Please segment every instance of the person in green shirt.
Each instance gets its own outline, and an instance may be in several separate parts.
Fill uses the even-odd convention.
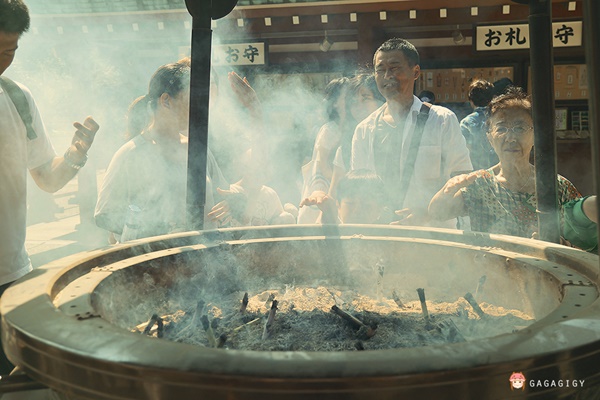
[[[598,217],[596,200],[597,196],[588,196],[567,202],[563,206],[564,214],[563,237],[573,245],[589,252],[598,253],[598,238],[597,225]]]

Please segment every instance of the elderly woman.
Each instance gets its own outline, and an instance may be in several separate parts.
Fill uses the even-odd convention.
[[[514,87],[505,94],[494,98],[488,105],[487,136],[499,159],[499,163],[486,170],[481,170],[451,178],[433,198],[429,206],[429,213],[433,219],[446,220],[460,216],[470,216],[472,231],[506,234],[515,236],[530,237],[538,230],[536,210],[537,198],[535,187],[535,170],[529,161],[534,139],[530,100],[520,88]],[[581,196],[573,184],[558,174],[558,201],[560,205]]]

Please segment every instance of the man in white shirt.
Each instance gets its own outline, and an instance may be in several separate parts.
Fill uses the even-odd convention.
[[[353,137],[351,163],[351,170],[364,169],[375,171],[384,181],[389,192],[387,204],[390,210],[395,210],[394,223],[405,225],[420,225],[456,227],[456,224],[432,224],[428,217],[427,208],[432,197],[445,183],[451,176],[459,172],[472,170],[469,153],[456,116],[451,110],[440,106],[426,105],[413,94],[415,80],[419,77],[420,71],[418,50],[409,42],[399,38],[393,38],[381,45],[374,55],[375,78],[379,90],[387,102],[359,124]],[[417,120],[420,113],[429,111],[421,134],[418,134]],[[411,160],[409,149],[413,138],[419,136],[416,157]]]
[[[11,283],[33,269],[25,247],[26,219],[26,175],[28,169],[36,184],[42,189],[49,192],[55,192],[64,186],[86,162],[88,151],[99,127],[91,117],[86,118],[84,124],[74,123],[76,130],[72,143],[63,156],[57,156],[46,134],[43,122],[30,91],[24,86],[5,79],[2,75],[12,63],[22,34],[29,28],[29,14],[26,5],[20,0],[0,0],[0,77],[2,81],[0,87],[0,296]],[[5,359],[3,352],[0,352],[0,374],[9,373],[11,367]],[[32,123],[25,124],[28,115]]]

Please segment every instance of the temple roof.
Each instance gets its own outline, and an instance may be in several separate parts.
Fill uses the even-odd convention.
[[[68,14],[91,13],[122,12],[149,11],[179,9],[186,9],[184,0],[87,0],[25,0],[32,14]],[[245,6],[290,3],[306,3],[320,1],[338,1],[336,0],[238,0],[238,6]]]

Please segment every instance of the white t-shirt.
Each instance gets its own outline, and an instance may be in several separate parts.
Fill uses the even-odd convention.
[[[139,216],[140,230],[140,237],[153,236],[183,229],[186,221],[187,157],[187,146],[183,145],[166,154],[163,148],[140,134],[123,145],[115,154],[110,163],[100,189],[95,211],[95,218],[98,226],[116,234],[121,233],[125,223],[130,205],[135,205],[142,210]],[[218,186],[224,190],[228,185],[211,152],[208,151],[205,215],[214,207],[214,192]],[[205,229],[216,228],[209,223],[205,217]]]
[[[0,86],[0,241],[0,286],[13,281],[24,275],[32,269],[25,247],[27,198],[26,194],[27,170],[36,168],[52,160],[56,154],[48,137],[38,109],[30,92],[25,86],[19,84],[26,96],[33,119],[33,127],[38,137],[32,140],[28,139],[25,126],[13,103],[6,92]]]
[[[334,121],[330,121],[323,125],[320,129],[317,135],[313,151],[313,159],[316,159],[316,153],[320,151],[330,152],[335,150],[339,145],[341,137],[341,132],[338,123]]]
[[[343,157],[342,152],[342,148],[341,146],[337,148],[334,159],[333,164],[334,166],[346,171],[346,166]]]
[[[472,170],[468,149],[455,114],[450,110],[444,107],[433,105],[430,110],[425,126],[408,191],[402,207],[409,208],[426,208],[432,198],[451,176],[455,172]],[[387,102],[358,125],[353,136],[351,158],[351,170],[364,169],[376,171],[374,145],[376,124],[385,125],[382,116],[387,107]],[[398,166],[400,172],[407,157],[410,142],[422,103],[417,97],[413,96],[414,100],[405,122],[402,137],[402,145]],[[453,221],[442,223],[432,223],[432,225],[444,227],[452,227]],[[385,129],[395,129],[388,125]]]

